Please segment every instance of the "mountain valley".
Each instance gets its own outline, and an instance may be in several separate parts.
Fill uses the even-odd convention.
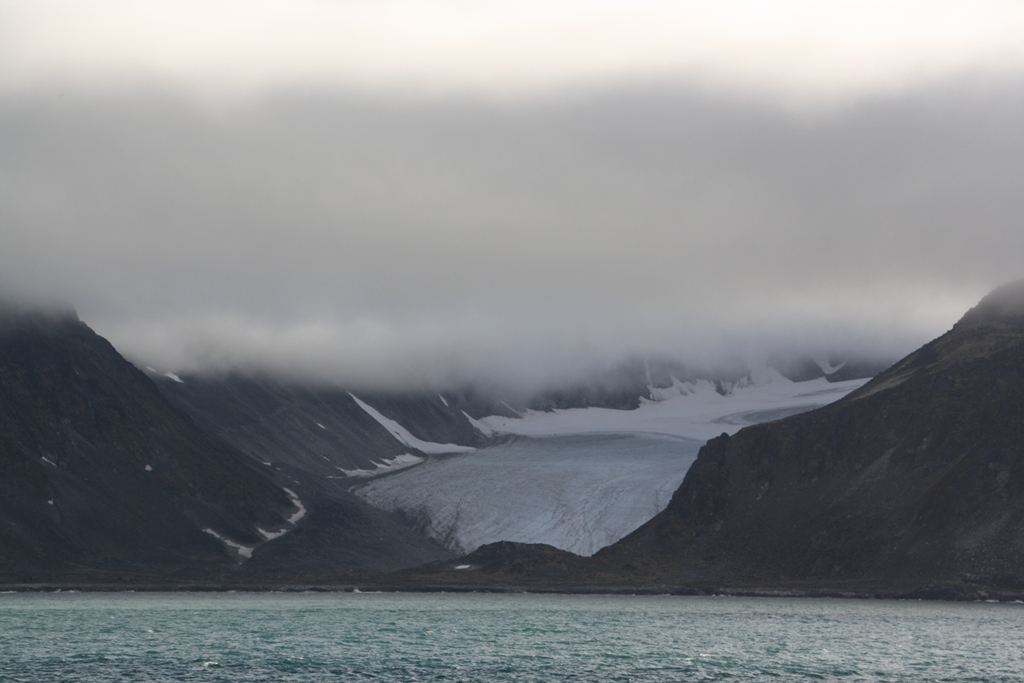
[[[1024,535],[1024,286],[1017,282],[988,296],[947,333],[870,379],[845,376],[839,363],[790,363],[711,378],[687,377],[684,370],[635,367],[618,390],[580,389],[546,393],[524,403],[472,391],[385,393],[241,374],[199,376],[135,368],[73,314],[5,309],[0,320],[0,577],[5,585],[82,585],[355,586],[421,589],[646,590],[691,591],[764,590],[959,595],[975,590],[1024,591],[1019,563]]]

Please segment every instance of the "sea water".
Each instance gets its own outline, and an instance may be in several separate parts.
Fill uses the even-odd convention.
[[[1024,681],[1024,605],[805,599],[773,599],[646,596],[431,594],[74,594],[0,594],[0,679],[5,682],[235,681],[587,681]]]

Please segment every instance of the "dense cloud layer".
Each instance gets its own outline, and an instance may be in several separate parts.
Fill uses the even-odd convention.
[[[212,112],[172,88],[24,90],[4,97],[0,117],[4,137],[0,194],[0,283],[9,294],[68,300],[120,348],[145,363],[179,370],[247,364],[371,383],[435,382],[475,378],[540,382],[632,354],[665,354],[700,360],[781,348],[899,353],[945,329],[989,287],[1020,275],[1024,208],[1023,80],[976,83],[968,78],[839,108],[794,112],[760,101],[718,96],[674,81],[510,102],[465,97],[406,100],[286,89]]]
[[[373,386],[434,386],[471,381],[524,389],[566,381],[627,359],[668,356],[697,366],[802,353],[895,357],[947,328],[990,287],[1021,275],[1024,147],[1024,49],[1017,38],[1024,15],[1012,2],[932,2],[924,24],[919,3],[787,2],[761,12],[751,3],[622,3],[532,5],[268,0],[257,8],[232,0],[135,3],[101,0],[75,5],[0,3],[0,297],[72,303],[87,321],[138,362],[171,371],[258,368]]]

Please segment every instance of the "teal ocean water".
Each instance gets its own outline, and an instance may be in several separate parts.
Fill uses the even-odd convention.
[[[582,681],[1024,681],[1024,605],[866,601],[672,597],[431,594],[70,594],[0,594],[0,680],[5,682],[235,681]]]

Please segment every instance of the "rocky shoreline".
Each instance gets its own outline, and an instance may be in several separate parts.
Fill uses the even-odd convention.
[[[653,595],[821,599],[821,598],[1015,603],[1024,601],[1024,589],[1011,590],[980,585],[954,582],[914,586],[889,586],[873,583],[841,584],[793,584],[732,586],[713,584],[699,585],[649,584],[630,585],[602,584],[580,584],[574,585],[534,582],[512,583],[412,583],[390,580],[386,577],[354,578],[328,582],[302,583],[166,582],[137,582],[116,583],[71,581],[67,582],[12,583],[0,584],[0,593],[123,593],[146,592],[191,593],[462,593],[600,595]]]

